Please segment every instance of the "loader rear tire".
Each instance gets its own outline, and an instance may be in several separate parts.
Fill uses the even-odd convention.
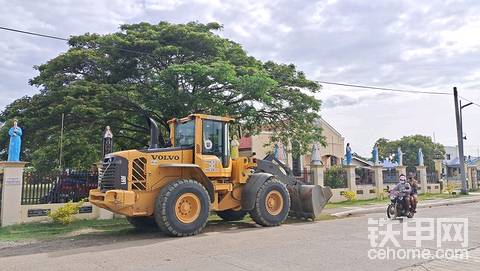
[[[158,228],[158,227],[153,217],[128,217],[126,218],[129,223],[137,229],[151,229]]]
[[[223,211],[216,211],[217,215],[225,221],[238,221],[243,219],[247,213],[246,211],[238,210],[240,211],[230,210],[225,210]]]
[[[257,224],[268,227],[273,226],[277,226],[283,223],[287,217],[290,210],[290,195],[285,185],[275,178],[270,178],[269,180],[265,181],[259,189],[256,198],[253,210],[249,211],[252,218]]]
[[[160,192],[156,199],[154,216],[157,224],[162,231],[169,235],[178,237],[195,235],[201,232],[208,221],[210,200],[208,192],[201,184],[194,180],[177,180],[164,187]]]

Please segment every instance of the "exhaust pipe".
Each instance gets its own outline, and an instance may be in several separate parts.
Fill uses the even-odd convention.
[[[152,119],[153,118],[148,117],[148,123],[150,130],[150,144],[149,149],[157,149],[159,144],[159,138],[158,140],[159,135],[159,131],[157,123]]]

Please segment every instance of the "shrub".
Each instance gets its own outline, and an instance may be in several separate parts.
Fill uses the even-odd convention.
[[[375,191],[377,194],[377,199],[382,200],[386,198],[387,197],[387,193],[383,190],[382,190],[379,192],[377,193],[377,191],[376,187],[375,189],[374,187]]]
[[[349,201],[355,201],[356,199],[356,192],[352,191],[345,191],[343,194],[344,197]]]
[[[451,183],[448,183],[444,189],[444,191],[445,191],[449,194],[453,194],[453,190],[454,191],[456,187],[455,184]]]
[[[340,166],[333,166],[324,172],[324,184],[327,186],[331,187],[332,189],[339,188],[343,188],[347,187],[347,180],[346,173],[345,169]]]
[[[70,224],[74,219],[74,215],[78,213],[80,208],[86,200],[82,200],[82,201],[75,203],[72,201],[70,201],[63,206],[54,211],[49,213],[48,216],[53,219],[54,222],[66,225]]]

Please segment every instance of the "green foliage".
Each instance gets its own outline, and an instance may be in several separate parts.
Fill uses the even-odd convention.
[[[59,223],[65,225],[72,223],[74,219],[74,215],[78,213],[80,208],[86,200],[82,200],[82,201],[74,203],[73,201],[70,201],[63,206],[54,211],[49,213],[48,216],[53,219],[54,223]]]
[[[313,96],[320,90],[320,84],[309,80],[292,64],[287,65],[270,62],[262,62],[247,54],[239,44],[219,36],[214,32],[222,29],[218,23],[202,24],[198,23],[176,24],[161,22],[155,25],[145,23],[122,25],[119,32],[104,35],[88,34],[70,37],[68,51],[37,67],[39,74],[29,82],[42,90],[40,94],[19,99],[7,106],[0,116],[0,120],[7,121],[17,117],[20,125],[24,130],[22,159],[32,162],[36,168],[53,168],[58,166],[61,114],[65,113],[64,167],[79,167],[88,168],[90,164],[100,159],[101,145],[100,137],[106,125],[111,126],[114,136],[115,150],[143,147],[148,143],[148,129],[143,115],[153,117],[161,125],[161,135],[168,136],[168,119],[200,112],[217,115],[229,115],[237,118],[245,134],[256,134],[263,126],[273,130],[272,140],[286,143],[290,138],[300,143],[297,152],[306,153],[313,141],[324,143],[320,128],[315,125],[315,120],[319,117],[320,101]],[[6,146],[8,125],[0,131],[0,146]],[[7,155],[4,148],[2,155]]]
[[[354,191],[345,191],[343,194],[343,195],[347,200],[348,201],[356,201],[356,192]]]
[[[391,141],[387,139],[383,138],[378,139],[377,141],[379,152],[379,158],[382,160],[386,158],[391,158],[396,161],[398,161],[397,152],[398,147],[401,147],[403,154],[403,164],[408,167],[409,172],[414,172],[415,168],[418,164],[417,160],[418,150],[421,147],[424,155],[424,164],[429,168],[433,170],[434,168],[434,159],[443,157],[445,153],[444,146],[438,143],[434,143],[430,137],[421,135],[413,135],[411,136],[405,136],[398,140]]]
[[[333,166],[324,172],[324,184],[327,186],[331,187],[332,189],[339,188],[345,188],[347,185],[346,173],[345,169],[340,166]]]
[[[444,191],[451,195],[453,194],[453,192],[456,188],[455,184],[451,183],[449,183],[445,186]]]

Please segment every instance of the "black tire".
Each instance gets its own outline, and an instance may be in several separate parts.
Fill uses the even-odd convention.
[[[264,183],[259,189],[257,193],[255,202],[253,210],[249,211],[252,218],[257,224],[268,227],[273,226],[277,226],[283,223],[287,217],[290,210],[290,196],[286,186],[275,178],[271,178]],[[280,193],[283,203],[281,209],[278,214],[273,215],[267,210],[266,201],[267,195],[273,191]]]
[[[229,209],[231,210],[218,211],[216,212],[218,216],[222,218],[225,221],[238,221],[243,219],[247,213],[248,212],[240,210],[238,211],[233,210]]]
[[[205,226],[207,222],[209,214],[210,199],[207,191],[201,184],[194,180],[179,180],[169,184],[162,189],[156,199],[154,216],[157,224],[162,231],[169,235],[178,237],[195,235],[201,232]],[[187,194],[193,194],[198,198],[199,206],[198,216],[192,221],[187,223],[181,220],[181,218],[177,217],[176,206],[178,199]]]
[[[413,218],[414,216],[414,212],[413,211],[409,211],[407,214],[407,218]]]
[[[393,204],[389,204],[387,208],[387,217],[391,219],[395,219],[397,210],[396,209],[395,205]]]
[[[126,218],[129,223],[137,229],[151,229],[158,228],[158,227],[153,217],[128,217]]]

